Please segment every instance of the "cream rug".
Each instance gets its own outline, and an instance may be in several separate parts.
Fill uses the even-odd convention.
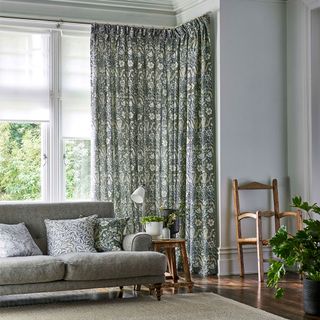
[[[3,320],[107,320],[135,320],[139,319],[146,320],[201,320],[208,319],[213,320],[217,319],[222,320],[230,319],[243,320],[276,320],[285,319],[274,315],[220,296],[212,293],[195,293],[191,294],[164,295],[159,303],[153,296],[141,296],[133,298],[118,299],[103,301],[84,301],[46,304],[4,308],[0,308],[0,319]]]

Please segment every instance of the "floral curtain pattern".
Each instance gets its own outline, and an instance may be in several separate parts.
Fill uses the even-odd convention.
[[[203,16],[178,27],[170,29],[161,29],[126,26],[96,24],[92,26],[91,41],[92,105],[94,133],[95,199],[113,201],[117,216],[130,218],[132,231],[138,231],[141,214],[141,207],[137,207],[130,198],[131,193],[141,184],[146,184],[145,214],[159,213],[159,207],[183,208],[184,214],[180,236],[186,239],[190,266],[192,272],[204,275],[216,273],[217,265],[216,233],[217,229],[216,206],[215,151],[215,105],[212,52],[209,34],[209,16]]]

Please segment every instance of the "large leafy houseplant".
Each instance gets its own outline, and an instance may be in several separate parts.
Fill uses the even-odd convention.
[[[303,274],[306,279],[317,282],[316,286],[320,286],[320,221],[313,218],[312,213],[320,216],[320,207],[316,204],[310,204],[306,201],[302,201],[301,197],[297,196],[292,199],[293,203],[293,207],[303,210],[307,213],[308,218],[303,221],[305,225],[303,229],[298,231],[295,235],[291,235],[283,225],[270,241],[273,253],[279,258],[279,260],[271,259],[271,264],[268,270],[268,278],[267,285],[276,289],[274,295],[278,298],[283,297],[284,291],[279,285],[279,283],[286,273],[288,267],[298,266],[299,272]]]

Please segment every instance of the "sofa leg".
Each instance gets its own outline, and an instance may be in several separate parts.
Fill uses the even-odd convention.
[[[138,284],[134,286],[134,291],[141,291],[141,286],[142,285]]]
[[[158,301],[162,300],[161,299],[162,291],[162,284],[155,284],[154,287],[156,291],[156,296]]]

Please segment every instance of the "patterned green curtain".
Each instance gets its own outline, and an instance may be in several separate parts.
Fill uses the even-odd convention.
[[[95,199],[113,201],[117,215],[131,218],[131,231],[138,231],[141,209],[134,204],[130,198],[131,193],[141,184],[146,184],[146,214],[158,214],[160,206],[172,208],[183,208],[185,214],[180,235],[186,239],[191,271],[204,275],[216,273],[217,261],[216,236],[217,227],[216,208],[215,151],[215,99],[214,95],[212,51],[209,34],[209,16],[203,16],[176,28],[164,29],[96,24],[92,26],[91,42],[92,94],[93,123],[95,130],[94,144],[95,182]]]

